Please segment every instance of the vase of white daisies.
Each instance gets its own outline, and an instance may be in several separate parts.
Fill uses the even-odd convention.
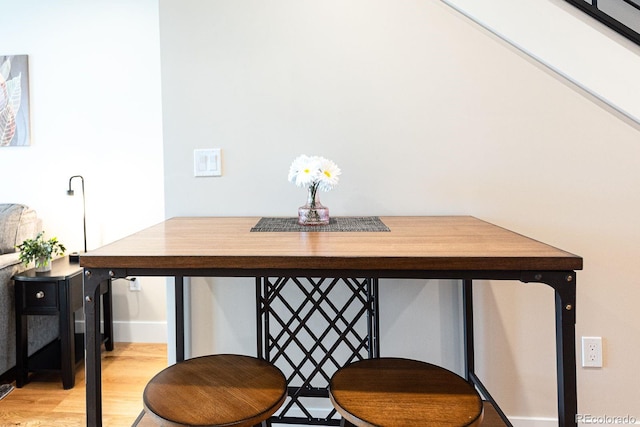
[[[298,224],[312,226],[329,224],[330,218],[328,208],[322,205],[319,199],[319,190],[325,191],[329,191],[337,185],[341,172],[337,165],[332,161],[319,156],[313,156],[301,155],[295,159],[291,165],[288,176],[288,180],[296,185],[307,189],[307,202],[298,209]]]

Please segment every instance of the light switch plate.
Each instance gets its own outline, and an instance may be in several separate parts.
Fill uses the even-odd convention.
[[[221,166],[221,150],[218,148],[214,148],[210,149],[194,149],[194,177],[209,177],[220,176],[222,175]]]

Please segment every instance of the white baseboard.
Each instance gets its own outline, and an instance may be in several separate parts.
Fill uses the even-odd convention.
[[[151,343],[166,343],[168,338],[167,331],[167,323],[163,322],[113,321],[114,335],[114,342],[128,342]],[[76,321],[76,331],[84,331],[84,323],[81,321]]]
[[[607,416],[593,417],[590,422],[582,421],[578,421],[578,426],[586,426],[590,425],[606,427],[613,427],[623,425],[640,425],[640,421],[637,417],[633,417],[628,415],[622,415],[616,421],[615,417]],[[517,417],[508,417],[514,427],[557,427],[558,423],[557,418],[551,418]]]
[[[558,427],[558,418],[530,417],[506,416],[514,427]]]

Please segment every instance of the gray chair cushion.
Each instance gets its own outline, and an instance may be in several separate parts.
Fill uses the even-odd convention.
[[[0,204],[0,255],[15,252],[16,250],[15,245],[23,242],[16,243],[19,228],[23,212],[26,210],[26,206],[17,204]]]

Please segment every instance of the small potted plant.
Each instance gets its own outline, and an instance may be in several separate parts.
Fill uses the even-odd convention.
[[[19,260],[26,266],[33,261],[35,262],[35,268],[37,272],[43,272],[51,270],[51,260],[56,255],[64,255],[66,249],[64,245],[58,241],[57,237],[53,237],[48,240],[44,240],[44,232],[40,232],[34,239],[27,239],[21,244],[16,247],[20,251]]]

